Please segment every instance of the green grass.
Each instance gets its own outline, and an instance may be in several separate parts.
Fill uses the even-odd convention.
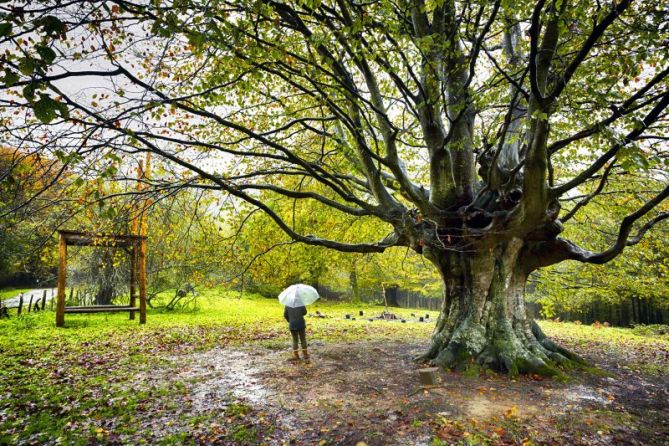
[[[146,325],[140,326],[137,320],[131,321],[126,313],[70,314],[65,315],[65,328],[55,329],[55,317],[53,312],[30,314],[31,321],[28,328],[25,322],[14,317],[0,322],[0,346],[4,336],[11,338],[21,334],[20,344],[28,344],[48,339],[69,344],[85,341],[94,341],[107,337],[122,341],[124,333],[143,336],[154,332],[166,343],[198,343],[201,348],[211,347],[219,341],[226,342],[231,341],[246,342],[269,339],[286,333],[286,324],[283,318],[283,308],[276,299],[270,299],[255,295],[245,295],[240,298],[238,292],[214,289],[201,292],[199,309],[195,311],[179,312],[160,310],[149,310]],[[308,307],[312,316],[317,310],[326,315],[326,318],[306,317],[311,339],[350,340],[377,336],[379,330],[394,338],[407,340],[406,335],[429,334],[433,326],[431,322],[403,324],[398,321],[380,321],[368,322],[367,318],[379,315],[383,310],[381,306],[320,301]],[[439,313],[432,311],[391,308],[392,312],[409,319],[411,313],[429,314],[432,322]],[[354,321],[344,319],[346,313],[358,319]],[[364,317],[357,316],[360,309],[366,313]]]
[[[618,346],[622,343],[636,348],[639,347],[662,345],[669,347],[669,339],[662,336],[650,336],[645,332],[641,333],[637,330],[628,328],[612,327],[603,327],[598,328],[594,326],[578,324],[566,322],[540,321],[540,325],[546,334],[550,337],[563,338],[580,345],[590,345],[594,342],[611,346]]]
[[[669,363],[665,361],[658,361],[657,352],[669,351],[669,337],[663,334],[655,336],[649,335],[648,331],[641,331],[637,329],[586,325],[564,322],[540,321],[540,325],[546,334],[558,343],[573,349],[578,353],[589,355],[595,353],[607,359],[618,358],[621,368],[634,370],[641,373],[654,375],[669,374]]]

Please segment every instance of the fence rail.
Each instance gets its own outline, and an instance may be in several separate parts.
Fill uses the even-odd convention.
[[[388,298],[388,304],[391,306],[398,306],[402,308],[412,308],[439,311],[443,304],[443,297],[434,297],[426,296],[416,292],[394,288],[390,288],[386,290]],[[374,289],[361,289],[359,292],[359,297],[361,301],[367,303],[384,305],[383,289]],[[348,292],[332,290],[326,286],[318,284],[316,287],[320,295],[327,300],[343,300],[351,297],[352,293]]]
[[[426,296],[416,293],[399,290],[398,292],[397,301],[400,307],[407,308],[411,308],[426,309],[436,311],[440,311],[443,304],[443,298],[431,297]]]
[[[27,312],[40,311],[46,310],[47,302],[53,303],[54,289],[36,289],[25,293],[21,293],[17,296],[0,302],[0,316],[9,317],[9,309],[15,309],[18,315],[25,311]]]

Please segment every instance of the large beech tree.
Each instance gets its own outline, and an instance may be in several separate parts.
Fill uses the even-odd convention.
[[[601,0],[392,0],[232,0],[152,2],[56,0],[2,3],[3,142],[26,152],[50,153],[72,172],[100,172],[110,179],[129,179],[132,158],[151,151],[166,167],[145,181],[155,193],[189,187],[215,190],[264,212],[295,241],[352,253],[373,253],[404,245],[429,259],[443,279],[445,299],[425,360],[444,367],[462,367],[474,362],[500,371],[550,373],[578,358],[548,340],[525,314],[524,289],[527,276],[536,269],[567,260],[598,264],[608,262],[639,241],[646,231],[669,216],[660,206],[669,194],[669,188],[639,191],[644,204],[623,218],[609,245],[587,249],[560,237],[564,225],[598,195],[611,193],[607,179],[638,170],[666,185],[669,19],[661,1]],[[270,197],[309,201],[357,218],[358,222],[376,218],[387,225],[388,234],[378,240],[340,240],[332,227],[298,228]]]

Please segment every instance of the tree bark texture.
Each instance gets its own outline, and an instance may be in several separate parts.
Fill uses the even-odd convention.
[[[515,237],[507,242],[497,244],[487,249],[474,252],[450,252],[426,250],[425,254],[437,267],[443,279],[445,290],[444,304],[435,328],[430,349],[423,358],[438,366],[463,370],[473,364],[486,368],[515,375],[521,373],[535,373],[548,376],[560,374],[554,365],[569,366],[583,361],[575,355],[551,342],[527,315],[524,296],[527,271],[522,254],[523,241]]]

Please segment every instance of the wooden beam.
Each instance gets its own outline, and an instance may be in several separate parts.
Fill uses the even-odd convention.
[[[150,204],[149,200],[145,199],[139,216],[138,226],[139,234],[142,238],[139,247],[139,257],[138,261],[139,272],[140,316],[140,324],[146,324],[146,262],[147,248],[146,243],[148,231],[148,220],[147,209]],[[148,179],[151,166],[151,152],[147,152],[143,172],[141,172],[143,178]],[[138,183],[140,188],[142,183]]]
[[[74,246],[91,246],[114,247],[132,247],[138,245],[140,241],[145,237],[132,234],[128,235],[108,234],[95,234],[76,231],[60,230],[59,234],[65,238],[67,245]]]
[[[133,313],[140,310],[140,308],[127,306],[106,306],[102,307],[94,306],[89,307],[65,307],[64,312],[67,313],[74,313],[83,314],[92,313],[115,312],[128,312]]]
[[[108,305],[80,305],[66,306],[65,309],[72,309],[93,308],[117,308],[122,307],[127,308],[130,306],[121,305],[117,305],[112,304]]]
[[[67,251],[67,242],[64,234],[62,232],[59,236],[59,265],[57,286],[58,288],[56,314],[56,326],[60,327],[64,326],[65,293],[66,275]]]
[[[146,239],[142,239],[140,243],[139,252],[139,256],[138,260],[139,264],[139,288],[140,310],[140,324],[146,324],[146,250],[147,248],[146,243]]]

